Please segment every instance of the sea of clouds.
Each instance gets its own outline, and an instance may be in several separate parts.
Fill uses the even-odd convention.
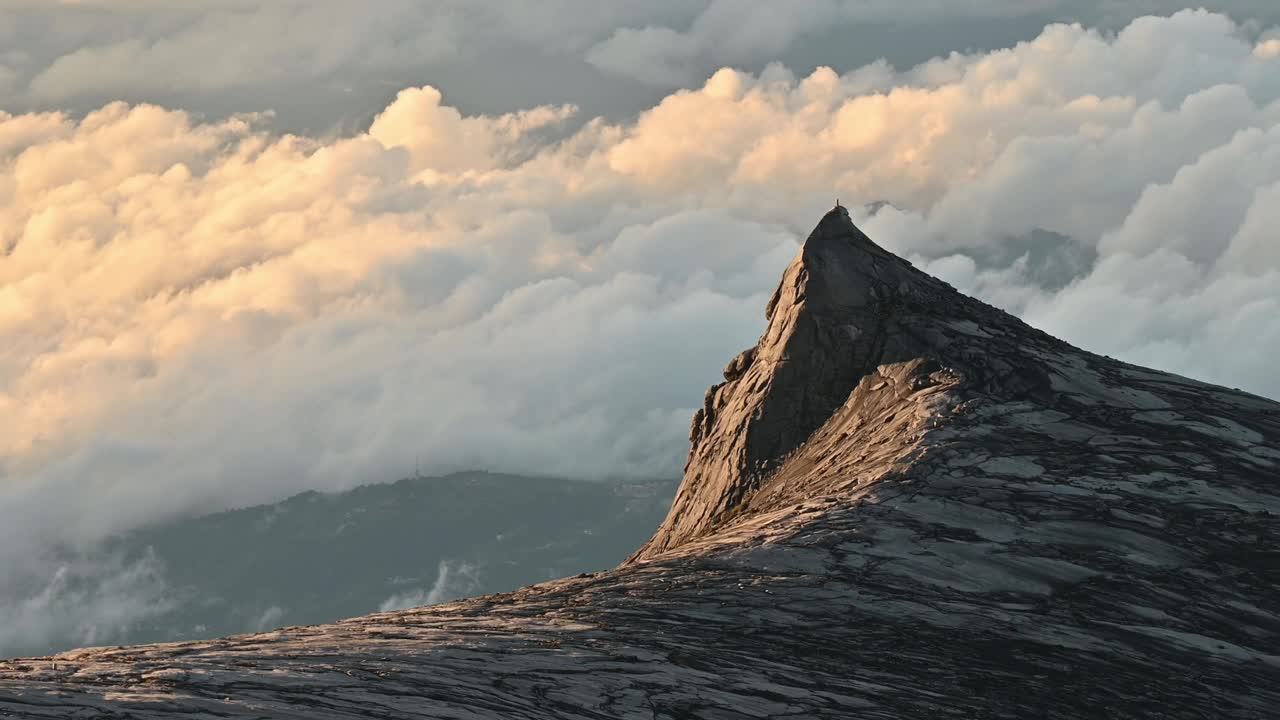
[[[605,478],[679,474],[690,415],[725,361],[759,335],[766,298],[806,233],[838,196],[872,238],[932,273],[1086,349],[1280,398],[1280,242],[1280,33],[1199,10],[1165,17],[1141,17],[1114,34],[1061,23],[1008,50],[948,55],[902,71],[881,61],[840,74],[824,67],[801,77],[777,63],[753,74],[724,68],[625,121],[582,117],[573,106],[551,105],[492,115],[464,115],[430,85],[405,89],[361,132],[314,136],[279,135],[259,115],[212,119],[155,105],[110,103],[84,115],[0,112],[0,523],[0,655],[12,638],[67,637],[68,598],[81,600],[77,639],[109,636],[91,620],[97,606],[108,629],[166,605],[152,568],[119,567],[92,555],[102,536],[164,518],[270,501],[304,489],[336,490],[411,474],[473,468]],[[626,38],[596,53],[600,63],[617,56]]]

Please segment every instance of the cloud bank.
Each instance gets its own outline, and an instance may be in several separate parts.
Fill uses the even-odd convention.
[[[1183,8],[1186,0],[794,0],[785,4],[737,0],[492,0],[482,3],[459,0],[367,0],[358,4],[336,0],[74,0],[0,0],[0,107],[15,111],[66,109],[80,115],[111,100],[157,103],[219,118],[238,112],[274,110],[273,127],[313,133],[365,127],[374,108],[383,106],[403,87],[432,84],[467,112],[499,113],[542,103],[572,103],[617,120],[629,118],[673,90],[700,82],[723,65],[756,72],[776,60],[805,74],[818,64],[843,72],[884,57],[900,69],[954,51],[986,50],[1033,38],[1047,22],[1065,21],[1116,30],[1142,14],[1171,13]],[[1270,0],[1203,0],[1199,5],[1251,23],[1247,32],[1280,22],[1280,6]]]
[[[777,58],[799,42],[830,28],[892,23],[906,25],[946,22],[961,18],[988,19],[1040,15],[1067,5],[1061,0],[913,0],[794,0],[788,3],[760,3],[749,0],[711,0],[684,29],[674,22],[620,28],[587,51],[586,61],[607,72],[662,87],[683,86],[698,79],[699,74],[722,65],[749,65],[760,57]]]
[[[0,443],[0,604],[10,614],[52,583],[46,561],[55,547],[87,551],[104,535],[158,519],[405,476],[418,464],[429,473],[469,468],[600,477],[678,473],[691,411],[726,359],[759,335],[764,301],[803,235],[835,198],[870,205],[858,218],[871,237],[940,276],[1088,349],[1279,398],[1280,383],[1267,360],[1280,352],[1280,59],[1273,32],[1255,32],[1217,14],[1190,12],[1138,19],[1114,36],[1074,25],[1051,25],[1032,41],[1001,51],[952,55],[901,72],[884,63],[798,76],[778,64],[754,74],[720,69],[699,88],[670,94],[631,122],[575,117],[572,106],[550,105],[490,116],[461,113],[431,86],[403,90],[363,132],[338,138],[276,135],[255,115],[213,120],[150,105],[111,103],[81,118],[61,113],[0,114],[0,415],[9,421]]]

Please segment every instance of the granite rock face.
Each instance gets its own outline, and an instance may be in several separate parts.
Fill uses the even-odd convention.
[[[824,218],[786,274],[768,309],[768,326],[759,344],[731,361],[693,422],[688,472],[671,512],[652,540],[618,569],[445,605],[205,642],[89,650],[0,663],[0,717],[169,718],[782,718],[1275,718],[1280,696],[1280,403],[1115,361],[1073,348],[934,280],[871,243],[838,207]]]
[[[843,406],[862,380],[881,366],[920,359],[930,354],[929,337],[916,337],[921,327],[965,313],[947,305],[967,299],[872,243],[851,221],[843,207],[825,215],[783,277],[766,310],[768,326],[758,345],[736,356],[723,371],[726,382],[709,388],[689,434],[692,446],[684,481],[666,523],[634,558],[649,557],[711,531],[745,507],[766,479],[775,478],[784,462]]]

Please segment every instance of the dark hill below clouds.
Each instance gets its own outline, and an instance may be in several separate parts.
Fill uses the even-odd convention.
[[[732,360],[694,419],[686,475],[666,520],[629,561],[611,570],[442,605],[212,641],[90,650],[0,664],[0,717],[205,718],[1046,718],[1275,719],[1280,691],[1280,403],[1101,357],[1070,346],[951,288],[877,246],[838,208],[826,214],[786,272],[769,306],[761,342]]]
[[[100,554],[121,568],[145,567],[160,587],[148,597],[158,609],[143,620],[123,624],[89,617],[11,647],[0,641],[0,656],[53,652],[88,644],[128,644],[203,638],[309,623],[330,622],[362,614],[509,590],[528,584],[617,565],[649,534],[668,508],[677,481],[596,482],[472,472],[439,477],[420,477],[328,494],[310,491],[276,503],[179,520],[112,538]],[[91,586],[62,588],[68,594],[96,591]]]

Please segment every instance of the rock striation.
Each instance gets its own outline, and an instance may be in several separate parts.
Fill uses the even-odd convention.
[[[845,718],[1275,718],[1280,691],[1280,403],[1120,362],[1071,347],[918,271],[870,241],[838,207],[823,218],[784,276],[767,310],[768,325],[759,343],[732,360],[694,418],[685,480],[666,520],[648,543],[617,569],[450,604],[205,642],[95,649],[0,663],[0,717],[45,718]]]
[[[844,208],[839,206],[824,217],[785,272],[766,309],[767,329],[758,344],[735,357],[724,370],[725,382],[709,388],[689,432],[692,446],[682,486],[667,519],[652,540],[637,552],[633,559],[646,558],[704,535],[742,511],[759,509],[759,492],[766,479],[776,489],[782,466],[825,425],[861,422],[868,394],[852,397],[863,380],[881,368],[915,361],[921,364],[912,374],[922,377],[941,370],[934,345],[958,319],[977,324],[1018,322],[1012,318],[965,297],[872,243],[852,222]],[[821,491],[830,475],[799,488],[801,496]],[[855,412],[832,416],[847,403],[858,407]],[[785,499],[772,490],[764,494],[777,500],[798,499],[788,492]]]

